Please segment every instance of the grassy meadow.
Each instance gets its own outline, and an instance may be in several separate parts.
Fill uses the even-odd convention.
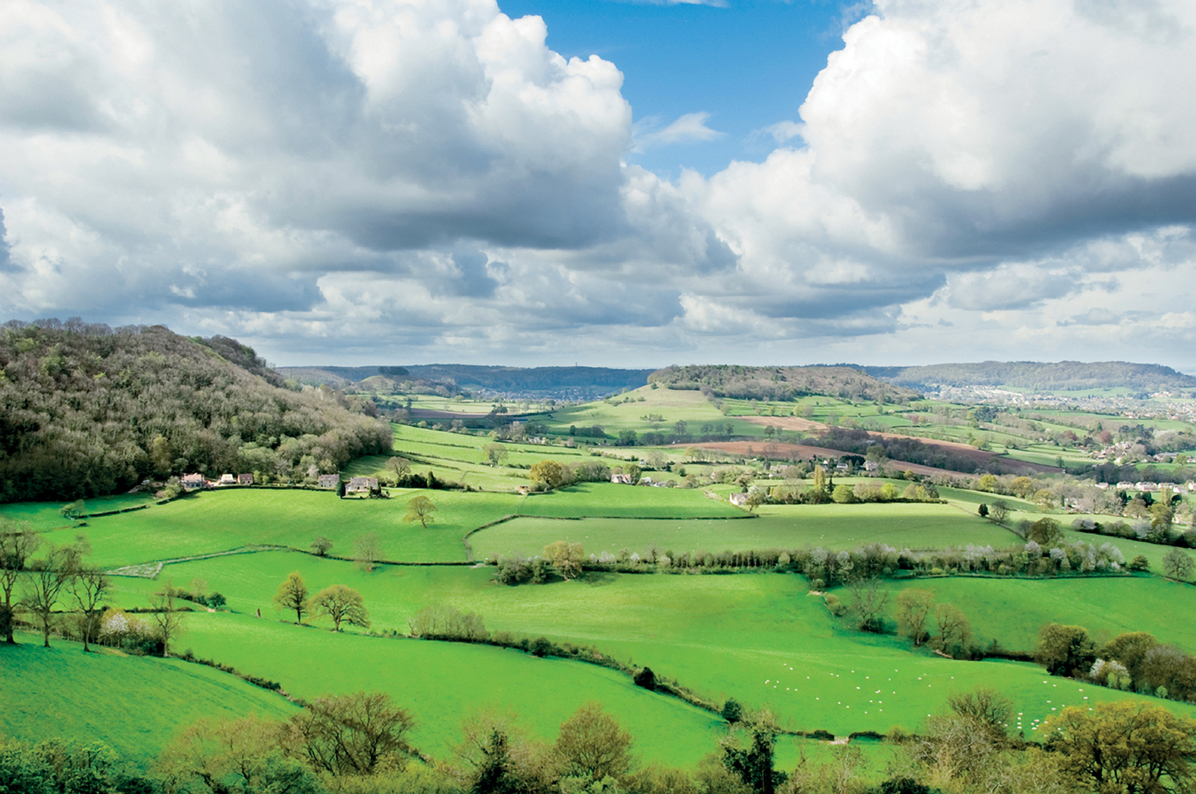
[[[56,640],[52,649],[41,648],[40,637],[19,634],[20,645],[0,645],[0,735],[34,742],[51,735],[84,743],[102,741],[138,764],[148,764],[180,730],[202,717],[226,720],[253,713],[263,717],[285,719],[299,708],[278,695],[211,668],[174,659],[128,657],[108,652],[83,654],[81,644]]]

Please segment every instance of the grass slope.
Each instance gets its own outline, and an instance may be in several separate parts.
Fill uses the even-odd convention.
[[[643,760],[688,768],[713,749],[722,727],[719,718],[673,699],[635,687],[627,677],[592,665],[558,659],[539,659],[521,652],[482,646],[341,634],[241,616],[203,614],[189,618],[187,637],[181,642],[201,656],[212,656],[245,671],[280,681],[291,694],[306,697],[364,689],[387,692],[417,718],[412,740],[420,749],[445,759],[459,740],[462,719],[479,708],[493,707],[514,710],[533,733],[545,739],[554,738],[560,725],[583,704],[595,699],[632,734]]]
[[[281,696],[253,686],[235,677],[204,666],[171,659],[129,657],[106,653],[83,654],[81,645],[57,640],[51,649],[42,648],[31,635],[18,636],[23,642],[15,647],[0,643],[0,734],[32,742],[55,737],[86,742],[101,740],[134,762],[147,766],[180,729],[202,717],[233,719],[252,713],[271,718],[286,718],[298,709]]]
[[[260,489],[238,489],[197,494],[146,510],[92,519],[85,531],[93,547],[93,563],[109,568],[150,561],[213,553],[252,544],[278,544],[306,550],[318,535],[334,540],[333,554],[352,555],[354,539],[376,532],[387,559],[410,561],[462,561],[466,559],[461,537],[472,528],[515,512],[518,497],[501,494],[469,494],[447,491],[425,492],[438,506],[436,521],[425,530],[417,523],[403,523],[407,500],[417,492],[395,489],[390,500],[338,499],[333,492]],[[59,543],[72,542],[77,530],[67,528],[48,533],[51,540]]]

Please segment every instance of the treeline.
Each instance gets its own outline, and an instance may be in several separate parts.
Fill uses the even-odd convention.
[[[906,367],[866,367],[870,374],[910,388],[923,389],[945,386],[955,387],[978,386],[1001,387],[1039,391],[1076,391],[1094,389],[1127,388],[1142,392],[1196,390],[1196,379],[1165,366],[1124,362],[1003,362],[987,361],[978,363],[964,363]]]
[[[891,403],[906,403],[919,396],[915,391],[881,381],[859,370],[843,367],[751,367],[735,365],[692,365],[688,366],[670,366],[652,373],[648,381],[671,389],[700,390],[717,397],[774,401],[788,401],[811,395],[829,396],[856,401],[864,400]]]
[[[249,348],[223,336],[201,341],[176,335],[163,326],[111,328],[75,321],[45,320],[30,324],[12,321],[0,328],[0,501],[76,499],[127,490],[146,478],[160,480],[190,472],[209,474],[260,472],[279,479],[304,478],[312,471],[334,473],[355,457],[389,451],[393,435],[372,404],[326,388],[292,391],[279,387],[280,378]]]

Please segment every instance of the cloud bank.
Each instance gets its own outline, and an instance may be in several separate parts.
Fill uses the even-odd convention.
[[[539,17],[509,18],[487,0],[454,0],[173,5],[106,2],[43,4],[13,0],[0,22],[0,314],[18,317],[77,314],[113,322],[166,322],[179,331],[238,335],[282,362],[357,361],[660,364],[676,361],[933,361],[983,358],[1127,358],[1190,366],[1196,323],[1185,296],[1196,283],[1196,105],[1196,6],[1183,0],[877,0],[871,13],[851,26],[813,85],[792,85],[801,118],[778,120],[757,137],[773,146],[762,162],[735,162],[707,179],[691,171],[672,182],[623,161],[638,146],[697,145],[720,135],[700,108],[668,124],[634,122],[617,65],[596,57],[566,59],[546,47],[546,26]]]

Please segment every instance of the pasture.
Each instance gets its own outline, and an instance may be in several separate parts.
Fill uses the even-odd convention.
[[[537,658],[523,652],[484,646],[341,634],[244,616],[200,614],[188,619],[188,634],[179,642],[202,657],[215,657],[245,672],[280,681],[288,692],[306,698],[361,690],[383,691],[412,712],[417,722],[411,738],[415,747],[448,760],[452,747],[461,741],[461,720],[480,709],[493,708],[518,713],[520,723],[537,737],[551,740],[562,722],[588,701],[597,700],[635,737],[637,751],[645,761],[689,768],[714,749],[724,723],[715,715],[635,686],[627,677],[603,668],[555,658]]]
[[[84,531],[93,548],[92,562],[107,568],[221,552],[256,544],[277,545],[306,550],[319,535],[333,540],[332,555],[352,556],[354,540],[369,533],[378,534],[385,559],[409,561],[464,561],[466,557],[461,537],[471,529],[515,512],[519,497],[505,494],[470,494],[452,491],[429,492],[438,507],[434,522],[426,530],[418,523],[403,522],[407,500],[416,492],[396,489],[389,500],[339,499],[334,492],[258,488],[203,492],[148,509],[92,519]],[[68,527],[47,533],[47,538],[56,543],[72,543],[77,530]]]
[[[476,559],[484,559],[494,555],[536,556],[546,544],[559,540],[583,543],[587,554],[626,550],[643,555],[649,547],[681,553],[803,548],[806,544],[847,551],[869,543],[886,543],[899,549],[935,549],[972,544],[1005,547],[1018,542],[1018,538],[1006,529],[949,505],[922,503],[873,504],[767,505],[760,508],[759,517],[751,518],[743,511],[735,510],[741,518],[731,520],[721,519],[657,520],[629,518],[588,518],[577,522],[532,518],[528,510],[520,509],[519,518],[487,528],[470,537]],[[638,489],[670,493],[676,489]],[[527,500],[533,506],[540,497]]]
[[[283,697],[211,668],[174,659],[125,656],[107,651],[84,654],[80,644],[57,640],[50,650],[40,647],[40,637],[19,634],[20,645],[0,644],[0,728],[7,737],[32,741],[55,737],[87,743],[101,740],[135,763],[147,766],[181,729],[203,716],[222,720],[239,718],[251,713],[270,718],[284,719],[299,709]]]
[[[264,619],[243,618],[232,626],[283,625],[288,616],[276,613],[270,600],[288,571],[299,570],[313,589],[340,581],[361,591],[377,631],[407,631],[406,620],[425,604],[445,604],[482,615],[489,630],[591,646],[624,662],[650,666],[659,675],[674,678],[717,704],[732,696],[751,707],[772,706],[789,727],[802,730],[825,729],[839,735],[862,730],[886,731],[895,724],[915,731],[928,714],[942,709],[949,695],[983,686],[995,686],[1013,699],[1025,721],[1026,734],[1062,704],[1077,705],[1125,696],[1090,685],[1046,676],[1039,667],[1023,663],[950,661],[916,650],[902,637],[859,634],[831,616],[819,598],[808,594],[804,578],[790,574],[685,575],[588,574],[578,581],[510,587],[492,583],[493,569],[384,567],[366,575],[345,563],[274,553],[170,565],[176,584],[198,576],[227,596],[233,609],[249,614],[261,607]],[[987,596],[1010,603],[1008,622],[1015,621],[1021,602],[995,588],[1004,584],[1015,596],[1026,583],[1016,580],[968,580],[934,580],[962,589],[974,582],[995,583]],[[259,639],[228,640],[227,653],[254,654]],[[1065,585],[1126,584],[1127,580],[1096,582],[1071,580],[1055,583],[1062,599]],[[1045,609],[1025,621],[1030,631],[1051,619]],[[198,615],[188,620],[201,627],[224,616]],[[333,636],[325,628],[297,629],[304,636]],[[285,680],[286,676],[269,666],[254,673]],[[151,582],[129,582],[132,589],[149,589]],[[1195,713],[1190,707],[1165,702],[1182,713]],[[211,653],[226,662],[226,654],[213,644]],[[196,645],[194,631],[179,646]],[[977,632],[987,618],[977,611]]]
[[[893,584],[894,598],[890,606],[895,607],[895,594],[908,587],[934,591],[937,602],[955,604],[968,617],[975,637],[984,646],[995,638],[1006,649],[1032,651],[1038,640],[1038,628],[1049,622],[1084,626],[1098,643],[1103,643],[1122,633],[1140,631],[1151,633],[1162,642],[1176,644],[1190,652],[1196,651],[1196,627],[1175,617],[1196,608],[1196,588],[1156,577],[1137,576],[1128,578],[1004,579],[963,577],[928,579]]]

